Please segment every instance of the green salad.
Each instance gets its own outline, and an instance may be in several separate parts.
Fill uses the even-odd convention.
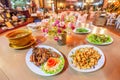
[[[89,31],[85,28],[79,28],[75,30],[77,31],[75,32],[82,32],[85,33]]]
[[[104,34],[91,34],[87,36],[87,40],[91,43],[98,44],[108,43],[112,41],[111,37]]]
[[[64,66],[64,62],[65,62],[63,57],[59,57],[61,58],[58,58],[59,62],[57,65],[51,68],[47,68],[46,64],[47,66],[47,63],[44,63],[41,67],[42,70],[47,74],[56,74],[62,70]]]

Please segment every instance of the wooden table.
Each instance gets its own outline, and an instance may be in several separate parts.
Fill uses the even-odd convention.
[[[94,72],[88,73],[86,73],[78,72],[72,69],[69,65],[67,60],[67,56],[71,49],[75,47],[76,46],[84,44],[89,44],[85,39],[86,35],[74,34],[68,35],[67,39],[67,43],[65,46],[61,46],[57,44],[57,42],[49,38],[42,37],[42,36],[41,32],[34,32],[33,35],[39,35],[39,44],[48,45],[53,47],[62,52],[65,57],[66,62],[63,71],[57,75],[48,77],[41,76],[34,73],[28,68],[26,64],[25,59],[26,54],[29,49],[19,50],[15,50],[9,47],[9,44],[7,39],[4,34],[0,36],[0,69],[5,73],[6,77],[3,79],[2,75],[0,75],[0,80],[8,80],[6,79],[13,80],[120,80],[120,37],[106,30],[105,29],[105,34],[109,34],[114,40],[114,42],[112,44],[104,46],[96,46],[99,48],[103,51],[104,54],[106,59],[105,64],[100,70]],[[98,30],[95,32],[99,32],[101,29],[102,28],[96,28],[92,27],[93,31],[94,29]]]

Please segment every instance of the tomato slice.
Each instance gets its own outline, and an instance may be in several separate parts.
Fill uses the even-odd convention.
[[[54,58],[49,58],[47,62],[47,65],[50,67],[52,67],[56,65],[57,64],[57,60]]]

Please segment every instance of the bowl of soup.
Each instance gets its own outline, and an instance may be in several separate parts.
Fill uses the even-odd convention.
[[[28,44],[29,44],[29,42],[33,39],[32,32],[30,30],[24,29],[20,29],[16,30],[9,32],[6,36],[8,39],[10,43],[11,44],[17,46],[24,46]]]

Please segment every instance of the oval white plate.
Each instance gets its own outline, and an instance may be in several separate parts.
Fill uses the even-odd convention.
[[[73,31],[74,33],[78,33],[83,34],[92,32],[90,31],[92,30],[88,28],[84,28],[89,31],[87,32],[76,32],[77,29],[80,29],[78,28],[75,29]]]
[[[44,71],[42,71],[42,69],[34,64],[33,62],[30,62],[30,56],[31,56],[32,52],[33,49],[32,48],[27,52],[27,54],[26,54],[26,63],[30,70],[39,75],[42,75],[42,76],[52,76],[52,75],[55,75],[55,74],[47,74],[47,73],[45,73]],[[46,49],[51,49],[59,54],[63,57],[63,55],[60,52],[54,48],[49,46],[46,46],[46,45],[38,45],[39,48],[46,48]],[[64,67],[63,65],[63,68],[61,69],[61,72]],[[58,72],[59,73],[59,72]],[[57,73],[56,74],[57,74]]]
[[[93,42],[92,42],[87,38],[86,37],[87,42],[91,43],[91,44],[104,46],[104,45],[108,45],[112,43],[113,43],[113,39],[114,38],[110,37],[111,38],[111,42],[106,42],[101,44],[97,44]]]
[[[76,47],[71,50],[68,55],[68,61],[70,66],[75,70],[79,72],[91,72],[95,71],[99,69],[104,65],[105,61],[105,57],[102,51],[98,48],[94,46],[90,45],[83,45]],[[97,49],[98,53],[102,56],[101,57],[99,60],[97,65],[95,65],[95,68],[85,69],[80,69],[76,67],[75,66],[72,62],[72,60],[71,56],[76,50],[81,48],[85,48],[86,47],[93,47],[96,51]]]

